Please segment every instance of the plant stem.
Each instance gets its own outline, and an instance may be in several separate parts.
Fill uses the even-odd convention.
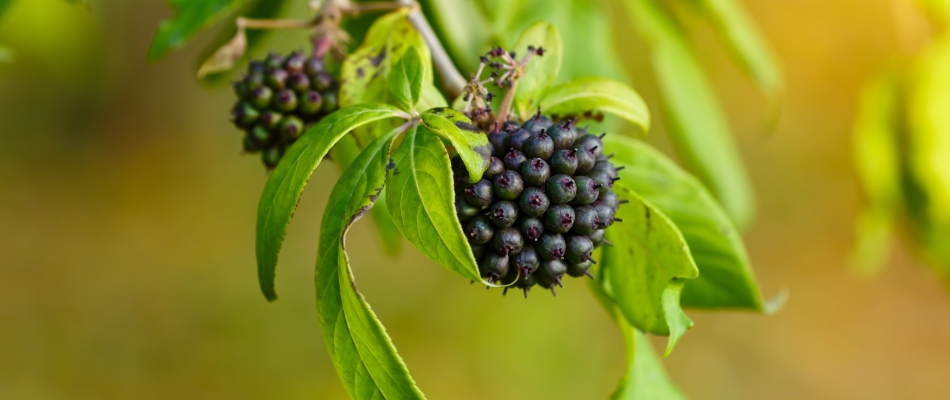
[[[501,128],[507,121],[513,101],[518,84],[521,79],[515,79],[513,83],[506,93],[501,105],[498,116],[496,120],[496,125],[495,129],[500,130]]]
[[[411,7],[408,18],[418,32],[426,42],[430,49],[432,57],[433,64],[440,77],[446,94],[450,102],[460,95],[464,88],[466,81],[458,71],[430,25],[422,13],[418,3],[413,0],[397,0],[400,5]]]
[[[236,22],[239,28],[260,29],[305,29],[310,28],[315,25],[315,21],[296,20],[284,19],[250,19],[242,17],[238,17]]]

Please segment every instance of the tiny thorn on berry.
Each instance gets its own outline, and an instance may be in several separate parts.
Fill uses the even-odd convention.
[[[620,200],[619,199],[618,204],[626,204],[630,202],[629,200]]]
[[[603,243],[607,245],[612,247],[614,246],[613,243],[607,240],[604,240]]]
[[[592,275],[590,271],[586,271],[585,274],[587,276],[591,279],[595,279],[593,275]]]
[[[523,288],[524,295],[525,299],[528,299],[529,295],[529,289],[527,288]]]
[[[620,167],[615,167],[615,170],[618,171],[622,170],[626,168],[626,166],[618,166]]]
[[[556,297],[557,295],[557,294],[554,288],[553,287],[549,290],[551,290],[553,296]]]
[[[603,133],[600,135],[599,134],[599,138],[603,139],[606,135],[607,133],[605,132]]]
[[[505,287],[503,291],[503,296],[505,296],[509,288],[507,287]]]
[[[616,222],[623,222],[623,219],[618,218],[614,218],[613,221]]]

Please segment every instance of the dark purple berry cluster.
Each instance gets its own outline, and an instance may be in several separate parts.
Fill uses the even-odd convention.
[[[308,57],[300,52],[294,52],[286,57],[273,53],[261,61],[250,62],[245,78],[234,83],[234,89],[239,98],[232,111],[234,124],[245,132],[243,145],[246,152],[253,154],[261,152],[262,161],[268,169],[273,168],[287,149],[303,132],[306,125],[313,123],[338,108],[337,100],[338,82],[326,69],[322,58]]]
[[[616,221],[615,216],[620,200],[611,188],[618,178],[617,169],[604,154],[601,137],[577,128],[572,120],[556,123],[539,114],[520,125],[509,122],[501,130],[487,134],[492,147],[492,155],[489,167],[480,181],[472,184],[464,167],[457,158],[453,162],[456,196],[456,210],[479,266],[481,276],[487,281],[516,286],[523,289],[526,297],[529,289],[536,284],[552,290],[555,285],[560,286],[564,274],[574,277],[590,276],[589,270],[594,261],[591,254],[596,247],[606,243],[604,230]]]

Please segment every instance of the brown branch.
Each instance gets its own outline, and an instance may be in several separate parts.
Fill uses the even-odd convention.
[[[451,102],[461,94],[464,88],[466,81],[458,71],[437,36],[421,11],[418,3],[413,0],[398,0],[398,4],[412,8],[407,17],[426,42],[430,49],[432,57],[433,65],[439,75],[449,102]]]
[[[236,23],[239,28],[256,29],[308,29],[312,27],[317,23],[313,20],[308,21],[304,20],[276,19],[250,19],[242,17],[238,17]]]
[[[515,79],[513,83],[506,93],[501,105],[498,116],[496,120],[496,129],[500,130],[502,126],[506,123],[508,118],[518,84],[521,79]]]

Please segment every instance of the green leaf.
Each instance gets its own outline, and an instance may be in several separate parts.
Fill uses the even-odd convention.
[[[528,53],[528,46],[542,47],[546,50],[543,56],[535,56],[529,61],[527,73],[523,76],[518,84],[514,101],[514,108],[519,116],[523,119],[534,113],[538,106],[542,92],[554,83],[557,78],[562,60],[562,51],[563,47],[560,35],[557,30],[552,24],[545,22],[538,22],[527,29],[511,49],[520,57]]]
[[[421,8],[456,65],[464,77],[475,72],[479,63],[478,56],[485,53],[494,43],[492,29],[488,21],[477,3],[470,0],[420,0]]]
[[[321,224],[316,274],[317,307],[324,338],[335,367],[349,396],[354,399],[371,399],[376,398],[423,399],[424,395],[415,384],[386,331],[356,287],[345,250],[345,235],[350,226],[371,208],[382,192],[390,160],[389,151],[398,129],[375,140],[357,157],[333,188]]]
[[[288,226],[300,196],[310,176],[333,145],[345,134],[355,128],[371,122],[393,117],[404,117],[405,113],[393,106],[375,105],[351,106],[334,112],[306,131],[287,151],[278,165],[272,172],[265,186],[258,208],[256,248],[259,280],[262,292],[269,301],[275,300],[274,277],[278,254]]]
[[[765,93],[772,97],[778,96],[783,90],[782,76],[775,59],[762,36],[745,10],[734,0],[692,0],[704,17],[710,21],[720,38],[726,45],[745,73],[751,76]]]
[[[654,0],[625,0],[635,26],[651,47],[651,56],[663,105],[668,116],[673,144],[682,159],[717,198],[738,228],[742,230],[750,224],[754,211],[754,198],[750,183],[722,112],[715,97],[710,83],[702,70],[683,33],[663,8]]]
[[[431,83],[427,83],[423,85],[420,101],[417,105],[417,109],[423,110],[427,110],[439,107],[448,107],[448,102],[439,90]]]
[[[168,0],[169,5],[178,11],[173,18],[162,21],[157,32],[153,38],[148,54],[149,61],[154,61],[164,56],[170,51],[182,46],[199,32],[228,14],[247,0]]]
[[[863,273],[870,274],[879,271],[888,258],[894,218],[901,204],[901,175],[900,146],[898,136],[903,129],[897,77],[890,71],[881,75],[868,84],[862,94],[854,130],[853,152],[858,175],[867,198],[867,204],[860,214],[857,229],[857,242],[854,255],[855,266]]]
[[[619,208],[615,217],[623,221],[614,224],[607,232],[608,238],[614,245],[604,249],[602,273],[606,274],[612,288],[611,295],[624,316],[631,324],[644,331],[660,335],[669,335],[667,355],[692,324],[680,308],[679,300],[681,291],[687,280],[696,278],[699,274],[684,238],[672,221],[656,208],[646,202],[624,185],[620,181],[613,186],[620,199],[630,201]]]
[[[286,8],[287,0],[245,0],[246,4],[230,16],[241,16],[252,19],[274,19],[279,17]],[[198,69],[200,70],[211,57],[237,35],[237,26],[233,24],[225,24],[215,37],[204,49],[201,53]],[[233,65],[238,65],[248,59],[255,51],[261,47],[265,40],[272,31],[265,29],[252,29],[245,32],[247,46],[242,57],[235,61]],[[200,80],[209,84],[227,83],[231,76],[230,71],[209,72]]]
[[[681,302],[685,307],[708,308],[738,308],[764,311],[759,289],[741,236],[718,203],[697,180],[660,152],[643,142],[618,135],[608,135],[604,138],[605,148],[616,155],[612,160],[616,165],[626,167],[619,172],[623,183],[671,219],[684,237],[700,273],[699,277],[687,282],[682,294]]]
[[[396,226],[406,239],[422,253],[440,265],[468,279],[481,281],[476,262],[455,212],[453,182],[449,157],[446,149],[435,133],[424,125],[407,133],[393,157],[396,167],[392,174],[386,194],[390,213]]]
[[[471,183],[478,182],[488,167],[491,155],[491,149],[486,135],[479,129],[471,124],[470,120],[459,111],[449,108],[436,108],[425,112],[421,116],[424,124],[433,132],[449,141],[453,146],[469,172]]]
[[[644,134],[649,130],[650,120],[649,112],[645,103],[638,93],[628,86],[618,81],[599,77],[584,77],[546,89],[539,104],[544,112],[555,115],[582,115],[586,112],[603,112],[616,115],[634,124]]]
[[[419,101],[422,87],[425,75],[425,65],[418,51],[414,48],[409,48],[396,64],[393,69],[388,78],[389,89],[394,101],[396,105],[406,110],[412,110]]]
[[[382,243],[385,253],[392,256],[398,255],[401,251],[403,241],[400,234],[393,223],[385,202],[385,196],[380,196],[371,211],[371,214]],[[362,151],[357,145],[355,139],[352,135],[345,135],[332,148],[329,154],[334,163],[340,167],[341,171],[345,171]]]
[[[13,3],[13,0],[0,0],[0,17],[2,17],[4,13],[8,10]]]

